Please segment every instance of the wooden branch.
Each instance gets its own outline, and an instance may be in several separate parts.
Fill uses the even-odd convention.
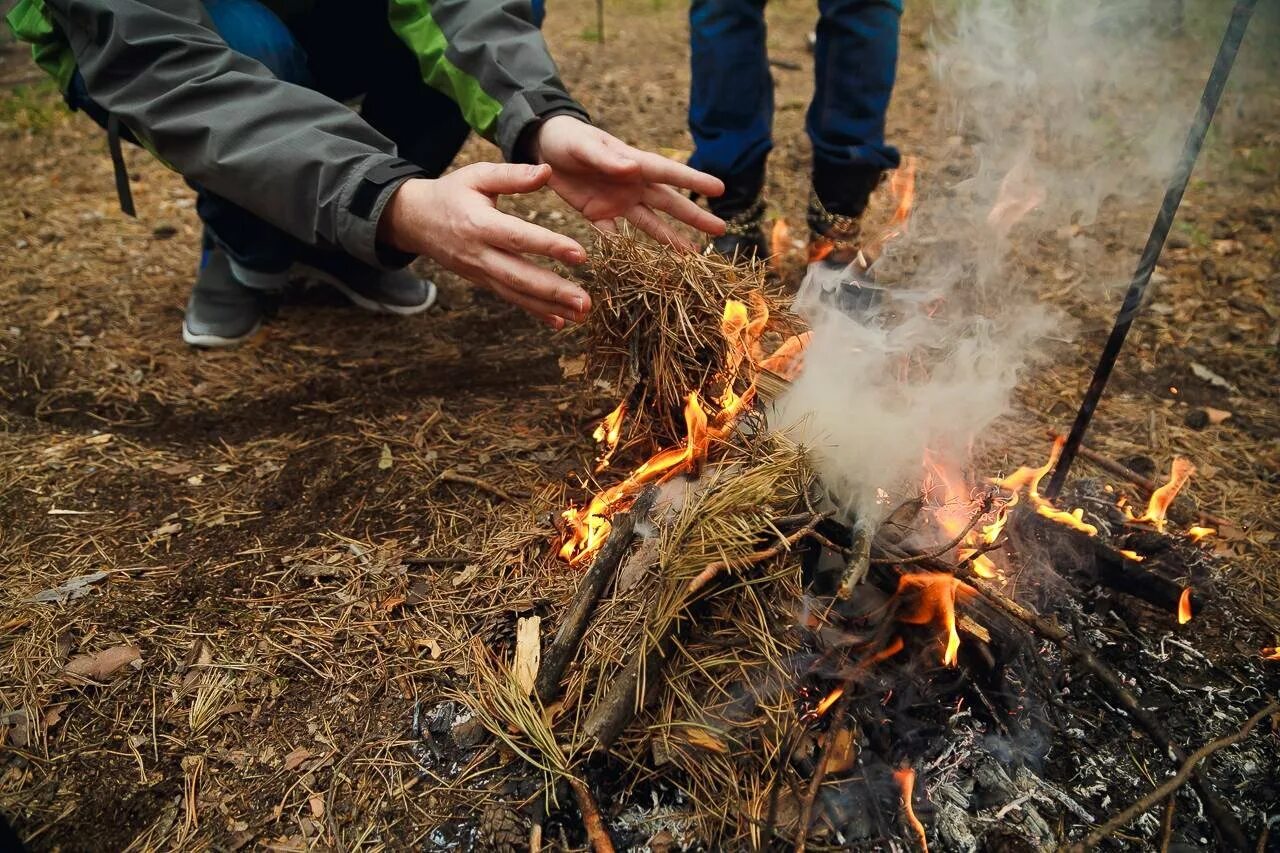
[[[657,497],[657,488],[652,486],[641,493],[628,511],[614,516],[609,534],[597,554],[589,570],[583,575],[574,598],[561,622],[554,639],[542,657],[535,685],[536,694],[543,705],[550,704],[559,692],[561,678],[575,655],[592,616],[607,586],[617,573],[633,539],[637,523],[648,515]]]
[[[575,776],[569,775],[567,779],[581,813],[591,848],[596,853],[615,853],[615,849],[604,823],[598,806],[586,783]]]
[[[1104,471],[1144,490],[1148,496],[1163,484],[1154,481],[1103,455],[1090,447],[1082,445],[1079,449],[1079,455]],[[1179,495],[1169,509],[1169,517],[1179,524],[1189,524],[1197,521],[1216,526],[1234,526],[1230,520],[1201,509],[1186,495]],[[1050,437],[1056,439],[1058,434],[1050,432]]]
[[[1120,705],[1174,760],[1181,762],[1187,759],[1185,751],[1175,743],[1152,713],[1147,710],[1125,686],[1117,673],[1094,655],[1088,647],[1076,644],[1065,630],[1012,600],[992,584],[976,575],[970,566],[962,565],[957,572],[986,599],[1009,615],[1023,623],[1038,635],[1057,644],[1067,656],[1085,667],[1109,690]],[[1210,785],[1193,767],[1191,771],[1191,781],[1228,849],[1247,849],[1243,828],[1231,810],[1224,805]]]
[[[708,564],[699,574],[689,581],[686,591],[687,595],[694,595],[732,565],[739,563],[744,567],[761,563],[780,555],[784,550],[788,550],[799,541],[812,533],[818,525],[828,514],[813,514],[805,526],[793,533],[784,537],[768,548],[748,554],[739,561],[718,560]]]
[[[1095,847],[1106,838],[1173,794],[1193,776],[1199,763],[1212,754],[1224,748],[1235,744],[1248,737],[1256,725],[1265,717],[1280,710],[1280,702],[1273,701],[1248,719],[1239,731],[1207,743],[1185,758],[1177,773],[1110,819],[1092,832],[1082,841],[1071,847],[1072,853],[1082,853]]]
[[[518,496],[484,480],[460,473],[452,469],[447,469],[438,474],[437,481],[471,486],[507,502],[516,503],[522,498],[527,498],[527,496]]]

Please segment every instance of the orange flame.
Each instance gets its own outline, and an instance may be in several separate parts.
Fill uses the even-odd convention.
[[[926,462],[942,483],[944,490],[944,500],[935,512],[935,518],[946,534],[954,538],[964,531],[969,522],[975,501],[970,491],[964,487],[962,475],[944,465],[933,461],[931,452],[926,451]],[[974,530],[969,530],[964,537],[963,544],[976,549],[982,544],[993,544],[999,537],[1007,520],[1007,508],[1017,502],[1015,501],[1000,507],[994,520],[982,528],[981,534]],[[996,565],[987,555],[973,550],[961,551],[960,558],[971,560],[974,572],[983,578],[990,579],[997,577],[998,573]]]
[[[1039,468],[1023,467],[1005,477],[991,480],[994,484],[1015,494],[1025,487],[1030,501],[1035,507],[1038,514],[1091,536],[1096,536],[1098,532],[1096,526],[1083,521],[1083,510],[1078,508],[1070,512],[1056,508],[1050,501],[1039,494],[1039,486],[1041,481],[1055,466],[1065,442],[1065,437],[1060,436],[1055,439],[1047,464]]]
[[[1261,650],[1261,654],[1264,660],[1273,661],[1280,661],[1280,646],[1275,647],[1265,647]]]
[[[1152,493],[1145,514],[1135,521],[1150,523],[1160,532],[1164,532],[1167,523],[1166,518],[1167,510],[1180,491],[1195,472],[1195,466],[1187,459],[1176,456],[1172,463],[1169,481]]]
[[[1199,542],[1208,537],[1217,533],[1216,528],[1194,525],[1187,529],[1188,536],[1195,542]]]
[[[837,687],[830,692],[824,699],[819,702],[814,711],[815,716],[820,717],[824,715],[840,698],[843,694],[843,688]]]
[[[775,221],[771,230],[770,239],[770,264],[776,273],[781,271],[790,240],[790,233],[789,228],[785,220],[779,216]]]
[[[945,666],[953,666],[957,664],[960,640],[956,627],[955,606],[957,594],[972,596],[976,590],[951,575],[939,572],[935,573],[913,573],[900,576],[896,595],[913,592],[917,594],[915,608],[898,614],[899,621],[908,624],[920,624],[939,623],[947,636],[942,661]]]
[[[891,220],[891,226],[905,226],[914,203],[915,194],[916,162],[915,157],[907,156],[903,160],[899,168],[893,171],[890,178],[890,189],[897,202],[897,206]]]
[[[1136,562],[1141,562],[1145,559],[1143,556],[1132,550],[1118,549],[1118,553],[1130,560]]]
[[[599,444],[603,444],[604,448],[595,470],[598,474],[607,468],[618,444],[626,412],[626,401],[624,400],[611,412],[600,423],[593,432],[593,438]]]
[[[1192,617],[1191,598],[1192,589],[1189,586],[1182,591],[1179,599],[1178,608],[1178,623],[1181,625],[1186,624],[1191,621]]]
[[[928,849],[926,832],[923,825],[915,814],[912,802],[916,775],[915,771],[908,767],[894,771],[893,775],[900,789],[900,797],[905,818],[915,833],[923,850],[927,853]]]

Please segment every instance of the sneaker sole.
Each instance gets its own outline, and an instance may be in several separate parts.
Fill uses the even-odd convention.
[[[258,322],[248,331],[239,337],[231,338],[209,334],[198,334],[191,332],[185,321],[182,325],[182,338],[184,342],[190,345],[203,348],[218,348],[235,346],[242,343],[252,337],[261,329],[262,323]]]
[[[436,301],[437,289],[433,282],[427,281],[429,288],[426,300],[419,305],[403,306],[378,302],[355,291],[344,282],[332,274],[308,265],[301,265],[306,277],[318,280],[335,288],[356,306],[373,313],[388,313],[400,316],[412,316],[428,310]]]

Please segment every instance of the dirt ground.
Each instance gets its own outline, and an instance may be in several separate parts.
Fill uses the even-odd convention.
[[[500,497],[457,476],[499,483],[534,516],[560,507],[590,461],[589,422],[613,405],[611,393],[564,378],[561,360],[576,350],[573,335],[553,336],[507,305],[442,273],[440,306],[424,317],[396,319],[355,313],[325,291],[296,292],[261,336],[237,351],[195,352],[180,342],[179,327],[200,237],[188,187],[139,150],[127,153],[140,218],[118,212],[103,135],[85,117],[66,114],[48,85],[26,83],[0,90],[0,621],[0,806],[33,849],[431,847],[431,833],[459,802],[416,766],[409,735],[413,704],[446,691],[473,635],[502,630],[573,577],[478,576],[463,567],[512,521]],[[1280,417],[1276,349],[1280,334],[1280,109],[1275,77],[1228,94],[1229,131],[1215,136],[1159,270],[1160,290],[1141,320],[1092,432],[1092,444],[1112,457],[1164,470],[1175,453],[1197,461],[1193,499],[1236,523],[1211,545],[1228,559],[1228,580],[1271,613],[1280,592]],[[546,29],[569,86],[608,131],[656,150],[689,151],[684,121],[688,80],[684,6],[659,0],[630,0],[609,6],[605,44],[599,44],[591,4],[553,4]],[[1089,269],[1061,269],[1062,245],[1031,247],[1046,295],[1077,316],[1082,333],[1026,381],[983,462],[992,471],[1042,459],[1045,429],[1066,429],[1117,302],[1081,301],[1071,288]],[[810,0],[782,0],[769,6],[779,106],[769,191],[775,210],[798,223],[807,191],[803,108],[808,95]],[[905,21],[900,81],[890,120],[892,140],[921,160],[922,182],[946,181],[947,137],[923,49],[930,17],[914,8]],[[68,684],[62,673],[69,657],[132,645],[142,657],[101,685]],[[1093,238],[1137,248],[1156,199],[1093,226]],[[510,201],[509,210],[587,240],[586,229],[551,197]],[[31,604],[33,594],[91,572],[107,574],[67,604]],[[488,590],[490,606],[463,611],[424,591],[468,584]],[[22,80],[25,60],[6,49],[1,79]],[[473,140],[463,159],[492,157],[491,147]],[[445,555],[454,563],[405,563],[405,559]],[[1205,425],[1206,405],[1231,417]]]

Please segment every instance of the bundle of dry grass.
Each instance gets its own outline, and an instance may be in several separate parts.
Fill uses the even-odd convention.
[[[591,261],[591,290],[594,306],[585,328],[590,376],[612,382],[625,389],[640,385],[662,438],[679,437],[682,426],[680,411],[689,391],[703,389],[726,367],[720,327],[727,300],[746,302],[762,298],[777,326],[783,295],[766,280],[766,270],[760,263],[732,264],[719,257],[679,252],[640,241],[625,233],[616,235],[601,234]]]

